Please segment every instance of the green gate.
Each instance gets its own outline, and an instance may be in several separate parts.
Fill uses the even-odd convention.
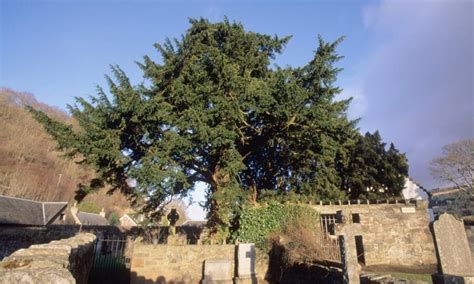
[[[105,284],[109,283],[126,284],[130,283],[130,257],[126,256],[127,246],[127,242],[125,239],[117,238],[113,238],[109,239],[97,239],[94,250],[93,264],[89,275],[89,279],[88,283],[93,284]]]

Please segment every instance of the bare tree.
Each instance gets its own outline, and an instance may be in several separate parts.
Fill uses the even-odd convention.
[[[441,181],[451,183],[460,189],[473,195],[474,181],[474,139],[468,139],[448,144],[443,147],[443,156],[435,159],[431,162],[431,173],[433,177]]]

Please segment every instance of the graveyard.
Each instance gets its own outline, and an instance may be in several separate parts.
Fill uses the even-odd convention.
[[[119,0],[0,0],[0,284],[316,284],[474,284],[474,61],[473,0],[281,0],[277,1],[221,0]]]
[[[77,228],[65,225],[50,226],[49,236],[63,234],[63,238],[48,243],[34,245],[15,251],[0,262],[0,283],[15,283],[28,280],[32,283],[62,281],[66,283],[315,283],[472,283],[474,277],[472,253],[466,231],[472,229],[456,216],[446,213],[442,214],[432,223],[429,219],[427,203],[423,201],[379,200],[375,202],[358,200],[339,204],[302,204],[294,205],[317,213],[318,244],[312,247],[319,251],[318,257],[308,262],[298,257],[294,262],[284,262],[291,257],[293,242],[282,237],[267,250],[257,244],[240,242],[237,238],[234,243],[214,243],[206,238],[206,228],[190,228],[185,225],[175,226],[180,216],[174,211],[169,213],[170,226],[165,228],[148,228],[147,233],[137,227],[113,231],[112,228],[83,226],[79,235],[75,233]],[[0,239],[4,244],[21,234],[25,234],[27,229],[17,227],[4,229],[0,234]],[[115,278],[109,274],[120,276]]]

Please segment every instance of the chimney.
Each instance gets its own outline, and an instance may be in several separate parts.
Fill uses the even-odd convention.
[[[101,216],[105,218],[106,214],[104,209],[103,207],[99,214]]]

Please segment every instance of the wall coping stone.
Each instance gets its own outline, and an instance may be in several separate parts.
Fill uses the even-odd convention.
[[[73,237],[51,242],[46,244],[32,245],[28,248],[18,250],[0,262],[0,284],[15,283],[62,283],[66,284],[73,283],[86,283],[91,261],[78,259],[85,256],[92,257],[95,239],[95,235],[88,233],[80,233]],[[74,267],[78,262],[82,263],[85,267]],[[73,275],[79,273],[81,275]]]

